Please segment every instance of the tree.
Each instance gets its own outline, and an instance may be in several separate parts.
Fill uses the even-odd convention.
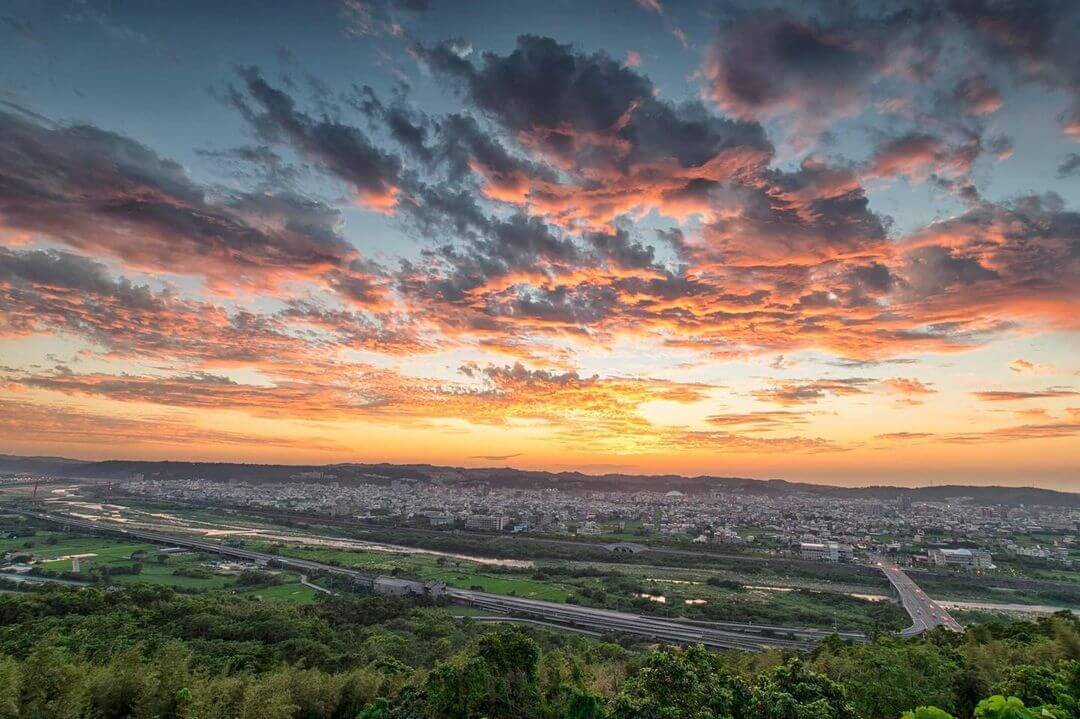
[[[983,700],[975,707],[975,719],[1037,719],[1039,715],[1025,707],[1023,702],[1018,697],[1007,697],[996,695]]]
[[[154,658],[152,673],[148,682],[148,687],[137,710],[136,716],[148,719],[182,719],[188,716],[191,702],[191,694],[189,686],[192,681],[190,670],[191,656],[184,644],[178,641],[172,641],[165,645]]]
[[[276,675],[262,682],[252,682],[246,686],[243,695],[243,703],[238,719],[293,719],[298,707],[293,703],[284,676]]]
[[[796,658],[760,675],[752,693],[752,715],[759,719],[856,719],[857,714],[849,703],[842,685],[823,675],[808,671],[800,659]]]
[[[1028,665],[1021,665],[1009,669],[1004,681],[995,688],[994,695],[998,695],[1017,698],[1027,706],[1037,706],[1055,703],[1060,689],[1056,672],[1051,667]]]
[[[605,705],[603,697],[591,691],[588,685],[587,676],[578,657],[571,652],[557,650],[545,654],[540,661],[539,681],[542,697],[542,714],[548,719],[597,719],[602,716]]]
[[[483,716],[493,719],[524,719],[537,716],[540,701],[537,683],[537,668],[540,650],[536,642],[519,630],[513,629],[482,636],[473,648],[431,672],[425,685],[430,716],[464,719],[468,717]]]
[[[19,709],[20,675],[19,663],[13,659],[5,657],[0,657],[0,719],[17,719]]]
[[[902,719],[954,719],[952,715],[943,710],[933,706],[921,706],[912,711],[903,712]]]
[[[611,704],[610,716],[614,719],[705,719],[743,716],[750,698],[745,684],[725,667],[721,656],[707,650],[700,644],[682,651],[670,650],[650,654],[644,667],[625,682]]]
[[[19,717],[39,717],[51,719],[77,719],[81,713],[81,707],[83,702],[84,676],[80,667],[69,662],[63,652],[51,645],[43,645],[34,650],[27,659],[23,668],[23,676],[33,680],[21,682],[19,702]]]
[[[858,713],[865,716],[896,717],[912,706],[932,706],[955,712],[954,692],[959,666],[950,653],[928,642],[914,642],[893,638],[882,638],[870,644],[848,646],[827,641],[813,661],[812,667],[843,684],[849,701]]]
[[[144,662],[142,654],[136,647],[119,655],[106,665],[92,669],[89,673],[87,681],[87,692],[89,705],[93,716],[105,719],[121,719],[131,716],[148,688],[150,680]]]

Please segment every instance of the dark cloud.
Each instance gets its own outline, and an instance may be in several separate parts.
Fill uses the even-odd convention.
[[[1080,45],[1076,41],[1080,28],[1080,5],[1070,0],[1030,0],[1023,2],[1008,0],[951,0],[950,7],[952,13],[991,59],[1001,62],[1021,79],[1034,81],[1063,90],[1071,95],[1072,106],[1061,117],[1063,127],[1071,136],[1080,137]]]
[[[289,144],[306,158],[317,163],[318,167],[350,184],[357,194],[359,201],[374,209],[388,212],[395,205],[401,164],[400,159],[377,146],[358,128],[327,116],[316,119],[297,109],[295,100],[285,92],[270,85],[263,77],[258,68],[247,67],[240,70],[247,94],[233,90],[230,99],[250,122],[265,142]]]
[[[656,99],[654,86],[647,78],[603,52],[588,55],[548,38],[527,35],[519,37],[514,51],[504,57],[487,52],[477,67],[463,58],[448,43],[422,52],[428,63],[437,70],[460,80],[471,103],[514,135],[522,135],[526,141],[567,166],[624,170],[630,165],[674,158],[684,167],[700,166],[727,148],[747,146],[770,152],[770,146],[759,125],[732,121],[710,114],[699,101],[676,106]]]
[[[953,88],[953,99],[967,113],[973,115],[981,115],[995,112],[1001,106],[1002,98],[1000,91],[993,85],[985,74],[980,73],[961,79]]]
[[[836,16],[802,17],[780,10],[736,15],[724,22],[705,66],[712,95],[722,106],[744,118],[759,118],[780,113],[796,113],[807,129],[820,133],[822,120],[861,110],[860,103],[867,86],[883,73],[887,65],[902,57],[903,67],[893,67],[893,72],[903,70],[913,76],[924,76],[934,64],[939,50],[937,34],[931,30],[928,21],[936,14],[931,5],[920,4],[887,14],[849,12]]]
[[[949,181],[969,175],[975,162],[984,150],[981,134],[978,130],[954,127],[952,142],[939,136],[922,132],[911,132],[884,140],[875,150],[864,172],[868,177],[889,177],[902,176],[915,181],[936,177]],[[996,154],[1007,153],[1010,148],[1007,138],[998,138],[992,149]]]
[[[480,172],[490,188],[488,194],[496,199],[522,196],[535,180],[555,182],[557,178],[555,171],[543,164],[535,162],[521,155],[512,154],[490,131],[485,131],[473,116],[453,113],[444,117],[438,124],[439,143],[436,156],[446,163],[450,181],[461,182],[473,172]]]
[[[163,271],[204,275],[223,285],[273,282],[277,276],[313,275],[341,263],[356,252],[337,232],[338,212],[299,196],[226,192],[213,199],[187,176],[182,167],[133,140],[87,125],[50,125],[11,113],[0,112],[0,222],[7,231],[32,237],[42,235],[80,249],[116,257],[133,266]]]
[[[726,261],[749,265],[811,265],[841,257],[864,257],[869,259],[880,253],[886,237],[886,228],[881,217],[872,211],[865,193],[853,171],[807,160],[795,172],[768,171],[756,182],[725,187],[716,198],[719,208],[737,208],[738,212],[717,212],[721,216],[705,230],[711,242],[709,252]]]
[[[461,300],[464,292],[481,286],[488,280],[519,273],[523,274],[540,273],[551,269],[552,263],[573,266],[580,257],[580,250],[573,242],[556,234],[541,220],[520,214],[516,214],[505,220],[479,215],[473,218],[479,223],[471,228],[476,232],[464,248],[446,245],[428,252],[427,256],[434,264],[429,268],[434,274],[424,278],[424,285],[430,289],[435,289],[447,300]]]
[[[1024,314],[1036,313],[1055,323],[1075,324],[1076,298],[1075,288],[1080,280],[1080,213],[1066,210],[1061,197],[1051,194],[1021,197],[999,205],[984,203],[955,218],[935,223],[915,234],[908,242],[910,249],[905,254],[905,265],[899,271],[904,278],[907,296],[918,299],[918,310],[925,315],[940,307],[954,312],[962,306],[974,315],[991,311]]]
[[[252,180],[262,186],[272,190],[293,186],[300,173],[299,168],[286,162],[281,156],[266,145],[244,146],[219,150],[196,150],[198,155],[218,161],[229,175],[242,180]]]
[[[973,392],[974,396],[982,401],[995,402],[1021,401],[1035,399],[1050,399],[1080,396],[1080,391],[1063,388],[1049,388],[1044,390],[1034,391],[1004,391],[994,390]]]
[[[1063,179],[1069,177],[1080,175],[1080,154],[1076,153],[1069,153],[1062,161],[1057,170],[1059,178]]]
[[[585,238],[586,242],[594,248],[605,261],[611,261],[616,267],[643,269],[655,267],[655,248],[633,240],[630,235],[629,231],[621,228],[612,233],[602,232],[586,233]]]
[[[956,288],[999,278],[997,272],[982,265],[977,257],[965,255],[941,246],[929,246],[910,252],[906,277],[912,289],[922,295],[937,295]]]
[[[428,144],[431,124],[427,116],[409,105],[406,99],[406,88],[400,87],[391,103],[384,103],[370,86],[365,85],[354,89],[353,95],[347,101],[370,119],[376,121],[386,128],[390,137],[413,156],[425,163],[430,163],[432,159],[432,151]]]
[[[871,378],[854,377],[850,378],[805,380],[794,380],[777,384],[768,389],[753,392],[754,397],[762,401],[786,406],[813,403],[830,396],[845,396],[867,394],[869,386],[875,382]]]

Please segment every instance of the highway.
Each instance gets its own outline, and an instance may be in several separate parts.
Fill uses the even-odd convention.
[[[901,631],[902,636],[913,636],[938,626],[943,626],[952,631],[962,633],[965,629],[936,602],[928,597],[922,589],[896,564],[877,558],[877,565],[889,580],[900,596],[902,604],[912,620],[912,625]]]
[[[737,649],[759,651],[772,647],[803,651],[813,649],[822,638],[833,632],[812,628],[796,628],[726,622],[690,622],[488,593],[449,587],[433,590],[419,582],[406,582],[402,580],[291,557],[254,551],[189,537],[177,537],[149,531],[129,529],[65,515],[14,509],[10,511],[40,520],[101,532],[106,532],[162,544],[185,547],[293,570],[306,574],[318,573],[348,578],[356,584],[378,591],[382,583],[407,586],[410,592],[418,594],[431,593],[444,595],[454,602],[514,616],[530,616],[574,630],[605,633],[621,632],[652,641],[683,645],[700,643],[716,649]],[[842,637],[855,641],[865,641],[865,636],[855,632],[841,632]]]

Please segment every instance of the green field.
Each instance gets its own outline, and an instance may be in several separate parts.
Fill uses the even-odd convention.
[[[94,569],[109,568],[128,568],[133,565],[132,554],[141,551],[148,555],[141,562],[141,571],[137,574],[111,574],[108,581],[115,584],[137,584],[142,583],[168,586],[180,591],[192,592],[229,590],[244,595],[258,596],[266,600],[311,602],[316,592],[300,583],[299,575],[286,572],[284,584],[257,588],[239,587],[234,574],[213,574],[207,578],[177,575],[176,570],[199,568],[205,569],[211,557],[197,553],[172,554],[163,563],[155,560],[159,547],[149,543],[132,542],[105,536],[70,535],[60,532],[39,530],[31,536],[0,540],[0,553],[12,551],[31,555],[34,563],[51,572],[71,572],[72,564],[69,555],[94,555],[82,558],[83,567],[82,572],[87,582],[95,581]]]
[[[449,585],[469,589],[477,586],[483,591],[498,594],[558,602],[564,602],[572,592],[573,587],[548,581],[540,581],[510,574],[488,574],[481,571],[467,571],[441,570],[430,573],[425,579],[435,579],[443,581]]]

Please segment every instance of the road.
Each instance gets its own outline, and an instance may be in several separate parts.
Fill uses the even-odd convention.
[[[738,648],[748,651],[760,651],[772,647],[804,651],[812,650],[822,638],[833,632],[821,629],[733,623],[689,622],[488,593],[448,587],[442,593],[456,603],[517,616],[531,616],[572,629],[602,633],[621,632],[652,641],[683,645],[700,643],[716,649]],[[428,590],[426,585],[291,557],[254,551],[189,537],[177,537],[154,532],[126,528],[69,516],[22,510],[9,510],[36,519],[168,545],[185,547],[293,570],[306,574],[318,573],[346,578],[357,584],[378,591],[382,581],[398,586],[407,585],[412,593],[423,594]],[[856,641],[866,640],[860,633],[842,631],[841,636]]]
[[[306,575],[300,574],[300,581],[302,585],[317,591],[331,595],[335,593],[331,590],[316,584],[312,583]]]
[[[876,564],[890,581],[900,596],[902,604],[912,620],[913,624],[900,633],[905,636],[913,636],[938,626],[943,626],[952,631],[961,633],[965,630],[949,613],[936,602],[928,597],[922,589],[895,563],[877,557]]]

